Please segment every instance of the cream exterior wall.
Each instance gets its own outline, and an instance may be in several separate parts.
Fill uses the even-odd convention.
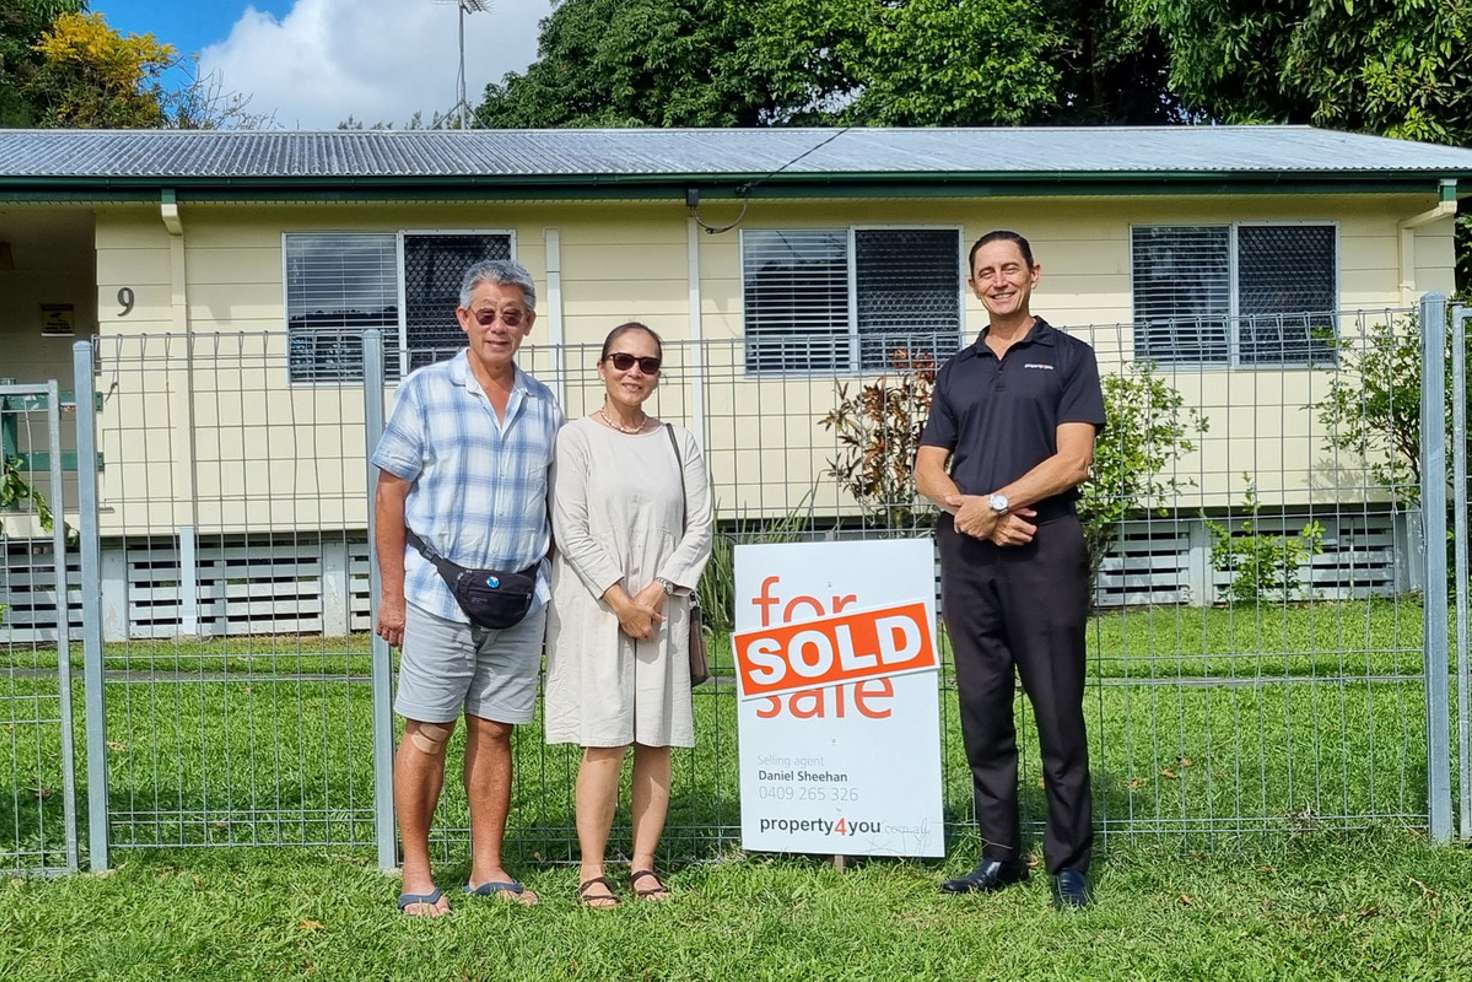
[[[523,364],[562,389],[570,415],[597,405],[596,346],[610,327],[627,319],[643,320],[673,343],[690,337],[690,231],[686,209],[677,203],[422,203],[313,205],[249,203],[181,206],[187,325],[195,334],[192,359],[182,337],[152,337],[144,350],[137,334],[161,335],[177,327],[170,241],[155,205],[99,207],[96,218],[97,317],[103,341],[101,389],[116,386],[102,414],[104,533],[169,534],[178,525],[196,525],[203,533],[361,527],[367,522],[361,387],[354,384],[288,385],[285,363],[282,235],[287,232],[513,229],[517,256],[539,283],[539,319],[529,344],[547,343],[556,320],[548,306],[547,229],[556,229],[560,245],[561,333],[567,348],[562,378],[547,350],[528,351]],[[1341,309],[1398,307],[1401,303],[1397,222],[1432,206],[1433,197],[1358,195],[825,201],[757,201],[744,219],[744,228],[903,225],[960,226],[963,249],[990,228],[1011,227],[1028,236],[1045,271],[1032,308],[1057,325],[1093,340],[1104,371],[1129,357],[1131,304],[1129,238],[1131,224],[1328,221],[1338,225]],[[817,486],[816,508],[829,513],[852,506],[822,475],[835,441],[816,421],[834,405],[835,385],[861,380],[820,376],[751,377],[742,369],[740,232],[698,234],[700,329],[706,341],[702,394],[714,478],[723,510],[752,516],[784,513]],[[1181,506],[1224,504],[1240,496],[1240,470],[1254,470],[1265,501],[1361,499],[1358,471],[1326,467],[1323,436],[1306,405],[1326,391],[1326,372],[1239,369],[1170,371],[1171,382],[1210,418],[1200,452],[1180,464],[1198,488]],[[1416,230],[1416,291],[1453,290],[1452,221],[1447,219]],[[696,402],[690,351],[672,343],[659,412],[670,418],[689,418]],[[734,205],[708,201],[701,216],[712,225],[735,218]],[[124,285],[135,291],[136,308],[124,318],[112,300]],[[986,322],[980,304],[966,296],[968,335]]]
[[[73,390],[72,347],[75,339],[86,339],[96,332],[97,316],[93,216],[83,208],[59,209],[37,205],[14,205],[0,208],[0,241],[8,244],[14,269],[0,269],[0,377],[22,384],[56,380],[61,393]],[[20,451],[45,452],[50,447],[46,412],[13,413]],[[41,304],[72,304],[75,338],[41,336]],[[69,513],[74,513],[77,491],[74,475],[64,472],[60,496],[51,488],[49,473],[30,474],[31,483],[53,506],[60,497]],[[6,537],[25,538],[46,536],[38,522],[24,515],[9,515],[2,522]],[[63,453],[76,449],[70,409],[62,409],[60,443]]]

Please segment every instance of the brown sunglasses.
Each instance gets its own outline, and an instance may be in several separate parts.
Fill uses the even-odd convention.
[[[626,352],[620,352],[609,354],[608,360],[617,371],[628,371],[637,363],[642,373],[648,375],[655,375],[660,371],[661,361],[659,357],[645,356],[636,356]]]

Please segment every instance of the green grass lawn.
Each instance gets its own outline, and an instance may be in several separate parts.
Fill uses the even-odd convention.
[[[841,873],[815,860],[761,858],[676,868],[670,880],[678,895],[668,904],[591,912],[574,907],[574,873],[566,868],[527,867],[524,877],[545,899],[535,910],[452,897],[453,916],[437,922],[404,919],[391,908],[396,881],[377,872],[363,852],[234,850],[128,854],[116,874],[0,883],[0,978],[254,978],[284,974],[329,978],[702,979],[884,978],[1189,979],[1457,979],[1472,976],[1471,853],[1427,847],[1412,835],[1384,829],[1372,835],[1287,839],[1263,853],[1198,854],[1143,846],[1115,849],[1096,866],[1097,906],[1064,915],[1050,910],[1044,876],[996,896],[955,898],[938,895],[937,880],[968,865],[975,841],[962,843],[944,863],[873,861]],[[460,864],[441,868],[442,881],[451,886],[466,875]]]
[[[1465,937],[1472,924],[1472,856],[1424,845],[1426,762],[1419,606],[1404,599],[1240,610],[1165,609],[1104,614],[1091,623],[1088,715],[1100,842],[1099,908],[1077,917],[1050,913],[1043,879],[1001,897],[954,900],[934,893],[942,871],[964,869],[977,853],[953,688],[942,678],[942,753],[951,856],[944,864],[869,862],[841,875],[811,859],[737,858],[739,812],[734,689],[728,678],[696,692],[698,748],[679,753],[665,855],[683,896],[667,909],[626,909],[604,917],[572,907],[572,790],[578,751],[542,745],[539,723],[518,732],[509,855],[550,902],[537,912],[466,903],[450,924],[404,924],[390,908],[394,884],[373,869],[372,717],[366,639],[249,638],[108,646],[108,762],[114,877],[11,882],[0,910],[0,978],[69,975],[236,977],[282,971],[345,977],[561,976],[588,977],[998,976],[1163,978],[1360,976],[1379,966],[1392,977],[1472,978]],[[29,863],[17,850],[60,858],[61,804],[57,687],[44,650],[11,650],[0,664],[0,785],[0,871]],[[465,877],[464,795],[450,776],[436,834],[444,886]],[[1045,813],[1029,707],[1018,697],[1024,819],[1036,831]],[[613,852],[627,841],[627,813],[619,812]],[[81,743],[82,690],[76,679],[73,710]],[[229,848],[284,843],[305,848]]]

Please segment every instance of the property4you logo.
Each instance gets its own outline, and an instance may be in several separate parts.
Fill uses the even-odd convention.
[[[804,819],[782,818],[763,818],[759,820],[759,827],[762,832],[774,831],[794,835],[815,832],[831,837],[849,837],[861,834],[880,834],[883,830],[882,823],[877,820],[852,820],[845,816],[837,819],[818,818]]]

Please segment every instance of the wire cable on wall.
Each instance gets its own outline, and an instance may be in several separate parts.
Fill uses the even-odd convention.
[[[691,216],[699,226],[708,234],[720,234],[737,228],[745,218],[751,201],[751,192],[774,177],[835,140],[854,127],[846,126],[837,130],[819,142],[758,179],[739,186],[735,189],[735,193],[742,201],[741,209],[736,218],[728,224],[715,226],[706,223],[699,215],[699,191],[692,188],[687,200]]]

